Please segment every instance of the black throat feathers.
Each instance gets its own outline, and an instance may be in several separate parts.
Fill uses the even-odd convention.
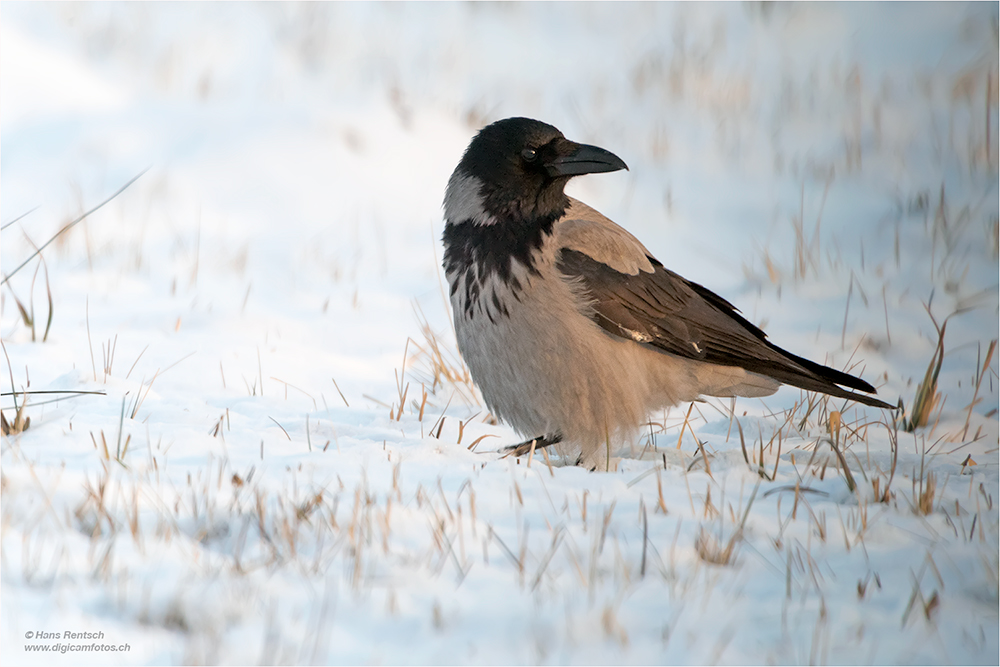
[[[538,275],[534,254],[551,234],[555,222],[563,212],[547,216],[528,222],[516,223],[501,221],[490,224],[478,224],[471,220],[455,223],[449,221],[445,226],[443,237],[444,249],[443,266],[451,279],[451,295],[455,293],[461,283],[465,283],[466,294],[465,309],[470,317],[486,282],[492,273],[504,284],[516,299],[523,286],[514,273],[512,264],[516,261],[521,264],[529,274]],[[502,313],[506,310],[501,303],[496,303],[497,310]],[[495,291],[491,299],[498,301]]]

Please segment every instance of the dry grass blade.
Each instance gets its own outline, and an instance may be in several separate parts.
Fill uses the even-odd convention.
[[[84,394],[101,395],[106,395],[106,392],[102,390],[93,391],[85,390],[25,390],[27,391],[13,392],[4,392],[0,393],[0,396],[35,395],[59,394],[86,395]]]
[[[820,394],[813,392],[806,392],[806,397],[805,412],[798,424],[797,429],[800,431],[805,429],[809,418],[814,410],[820,405]]]
[[[151,390],[153,384],[159,375],[159,370],[157,370],[150,382],[146,387],[145,393],[143,393],[142,388],[144,383],[144,379],[140,384],[140,388],[136,395],[136,399],[130,412],[130,418],[135,419],[139,409]]]
[[[0,427],[4,436],[15,435],[24,431],[30,426],[30,417],[23,415],[27,404],[23,401],[21,405],[16,411],[13,423],[8,422],[5,416],[0,411]]]
[[[418,305],[414,306],[423,339],[423,345],[410,339],[416,350],[412,367],[419,375],[426,376],[417,379],[428,384],[430,393],[434,394],[446,385],[451,385],[460,396],[463,401],[471,405],[481,405],[470,372],[457,352],[447,349],[431,326]]]
[[[804,229],[805,213],[805,186],[804,181],[800,186],[800,208],[797,216],[792,217],[792,225],[795,238],[794,275],[800,280],[805,278],[811,268],[814,274],[818,272],[821,247],[820,242],[820,233],[822,218],[830,188],[833,182],[834,174],[832,169],[827,175],[822,196],[813,231],[810,237]]]
[[[701,528],[695,542],[695,548],[698,555],[705,562],[717,565],[728,565],[731,561],[735,544],[732,538],[723,546],[717,538]]]
[[[683,423],[681,427],[676,448],[676,449],[680,450],[682,444],[682,440],[685,429],[688,427],[688,423],[692,410],[694,406],[693,401],[689,406],[689,408],[687,412]],[[692,437],[695,437],[697,443],[697,438],[692,432]]]
[[[55,398],[43,401],[36,401],[32,403],[32,407],[35,407],[48,404],[61,402],[73,397],[77,394],[83,395],[87,394],[106,395],[102,392],[52,392],[55,393],[67,393],[72,394],[68,397],[64,398]],[[29,391],[25,392],[17,392],[20,394],[45,393],[46,392],[36,392]]]
[[[346,407],[350,407],[348,402],[342,391],[340,390],[339,386],[336,381],[335,378],[331,378],[332,381],[338,393],[344,402]]]
[[[63,227],[58,231],[23,262],[9,274],[4,274],[3,278],[0,284],[6,284],[10,278],[37,256],[58,237],[117,197],[150,169],[152,167],[148,167],[127,182],[112,195]]]
[[[879,477],[873,477],[871,481],[875,495],[876,502],[885,503],[889,503],[893,496],[890,490],[897,466],[898,460],[898,422],[890,425],[886,422],[885,425],[889,440],[892,455],[891,460],[889,476],[883,490]]]
[[[36,320],[34,310],[34,288],[38,273],[39,268],[43,269],[45,278],[48,310],[48,314],[44,334],[43,332],[42,342],[46,342],[51,326],[54,314],[53,302],[50,283],[47,268],[47,264],[43,256],[39,256],[39,265],[37,266],[32,278],[29,293],[30,300],[29,303],[30,314],[26,313],[24,308],[20,301],[14,296],[17,305],[24,321],[30,327],[33,342],[37,341],[35,328]],[[28,242],[36,249],[36,254],[40,251],[31,239],[27,238]],[[8,284],[8,290],[10,288],[13,295],[13,291]]]
[[[704,464],[705,470],[709,477],[714,480],[714,476],[712,475],[709,458],[704,448],[704,444],[700,439],[695,438],[697,444],[701,462]],[[690,472],[698,462],[699,459],[694,459],[687,469]]]
[[[497,533],[493,530],[492,525],[488,527],[490,537],[498,544],[514,565],[518,567],[519,570],[523,569],[523,563],[503,541]]]
[[[709,533],[702,527],[699,531],[695,544],[696,551],[702,560],[709,563],[726,566],[732,563],[737,546],[742,539],[746,523],[760,486],[759,479],[745,508],[740,521],[724,545],[714,536]]]
[[[746,447],[745,442],[745,438],[743,430],[741,424],[737,418],[736,421],[740,438],[740,443],[743,456],[748,466],[750,465],[750,461]]]
[[[390,409],[390,417],[396,421],[401,419],[406,400],[408,393],[409,384],[407,381],[404,386],[407,361],[408,361],[408,350],[410,339],[408,338],[404,347],[404,352],[402,366],[402,371],[395,371],[397,391],[399,402],[398,410],[393,418],[392,411]]]
[[[928,472],[925,477],[920,480],[919,487],[919,491],[915,494],[917,502],[915,508],[916,512],[921,515],[930,515],[933,511],[934,500],[936,493],[936,480],[933,472]]]
[[[925,306],[937,331],[938,341],[924,378],[917,389],[912,410],[905,427],[906,432],[911,432],[928,424],[932,413],[942,397],[937,391],[937,382],[943,361],[944,351],[944,337],[948,319],[939,327],[931,312],[929,306]]]
[[[477,438],[466,448],[470,451],[474,451],[476,446],[484,439],[490,437],[500,437],[494,434],[485,434]]]
[[[644,503],[642,504],[643,520],[643,541],[642,556],[640,566],[640,577],[644,578],[646,573],[647,559],[647,550],[649,541],[648,532],[648,520],[647,511]]]
[[[848,323],[849,310],[853,293],[854,279],[854,274],[852,270],[850,278],[848,294],[847,295],[843,322],[841,336],[841,350],[845,349],[846,328]]]
[[[853,493],[856,488],[856,483],[850,470],[847,464],[846,458],[834,441],[830,440],[829,443],[834,452],[837,457],[840,467],[843,472],[849,490]]]
[[[14,292],[12,288],[8,285],[8,289],[10,290],[11,294],[15,301],[15,304],[26,327],[28,327],[34,330],[34,323],[31,315],[28,310]]]
[[[964,440],[967,436],[973,408],[980,400],[978,396],[983,378],[986,375],[998,342],[995,338],[990,343],[985,360],[980,369],[977,367],[977,373],[975,389],[973,398],[968,407],[967,417],[963,431],[962,439]]]
[[[39,208],[39,206],[35,206],[35,207],[29,210],[6,223],[3,223],[2,227],[0,227],[0,231],[6,229],[22,219]]]
[[[554,472],[548,452],[546,447],[541,450],[547,466],[550,473],[550,477],[554,477]]]
[[[291,438],[286,429],[276,420],[272,417],[268,416],[268,420],[269,419],[279,427],[286,436],[286,437],[290,442]]]
[[[46,283],[46,291],[48,310],[48,315],[45,328],[43,335],[42,342],[46,342],[51,329],[54,313],[54,307],[50,283],[47,270],[47,266],[43,258],[42,263],[44,271]]]
[[[136,399],[131,410],[129,415],[131,419],[135,419],[138,412],[142,404],[148,396],[151,390],[153,384],[157,378],[182,362],[195,355],[197,352],[192,352],[178,360],[169,366],[161,370],[158,368],[149,384],[144,386],[147,387],[144,394],[141,387],[145,384],[143,380],[140,384],[140,388],[136,395]]]
[[[22,403],[18,407],[16,391],[10,393],[14,400],[15,415],[14,424],[7,422],[6,418],[0,411],[0,425],[3,435],[7,436],[21,432],[28,428],[30,424],[30,417],[25,416],[24,412],[26,405],[26,400],[22,399]],[[2,340],[0,340],[0,344],[7,362],[8,369],[12,390],[15,384],[10,360]]]
[[[429,433],[431,433],[435,438],[440,439],[443,428],[447,410],[450,406],[451,401],[455,394],[452,394],[445,406],[445,407],[440,416],[431,427]]]
[[[551,560],[561,543],[563,536],[563,529],[560,527],[555,530],[550,547],[542,559],[537,572],[532,582],[531,589],[536,590]]]

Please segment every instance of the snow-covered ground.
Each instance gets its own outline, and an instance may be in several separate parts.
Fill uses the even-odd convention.
[[[3,414],[14,430],[2,440],[0,659],[4,664],[253,663],[998,663],[998,376],[991,342],[998,337],[997,4],[929,4],[125,4],[4,2],[0,9],[0,254],[5,278],[58,230],[148,168],[136,182],[14,274],[2,289]],[[529,115],[622,156],[631,171],[577,178],[569,190],[634,232],[668,267],[724,295],[784,348],[862,375],[909,413],[939,341],[932,318],[946,326],[936,405],[927,425],[909,433],[888,413],[784,390],[764,400],[710,401],[652,416],[648,435],[595,474],[550,459],[499,459],[495,450],[518,436],[492,420],[460,377],[439,266],[443,186],[473,133],[487,121]],[[10,391],[79,390],[103,394],[18,394]],[[103,633],[95,638],[62,639],[66,632]],[[14,401],[31,420],[20,431]],[[35,652],[61,640],[68,652]],[[448,365],[432,361],[435,340]]]

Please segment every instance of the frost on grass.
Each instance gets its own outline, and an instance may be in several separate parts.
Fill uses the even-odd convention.
[[[894,5],[801,6],[265,5],[3,5],[3,147],[0,325],[4,346],[0,495],[1,659],[6,663],[552,663],[995,662],[998,650],[997,147],[996,7],[908,6],[905,22]],[[763,401],[709,401],[652,415],[641,439],[607,456],[609,472],[588,474],[544,450],[519,458],[495,453],[520,438],[490,418],[454,346],[437,245],[444,184],[475,128],[516,113],[539,117],[629,157],[631,172],[573,182],[573,192],[623,224],[677,272],[726,296],[784,348],[862,376],[902,409],[900,417],[788,388]],[[99,631],[128,653],[34,653],[26,632]],[[151,163],[149,172],[90,216],[80,217]]]

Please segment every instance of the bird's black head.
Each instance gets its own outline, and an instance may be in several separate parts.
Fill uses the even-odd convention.
[[[626,169],[626,164],[614,154],[601,148],[567,140],[557,128],[533,119],[516,117],[497,121],[483,128],[471,142],[455,171],[455,176],[473,177],[480,182],[479,195],[483,209],[497,219],[528,222],[546,218],[554,219],[561,215],[569,203],[563,189],[570,178],[577,175]]]

